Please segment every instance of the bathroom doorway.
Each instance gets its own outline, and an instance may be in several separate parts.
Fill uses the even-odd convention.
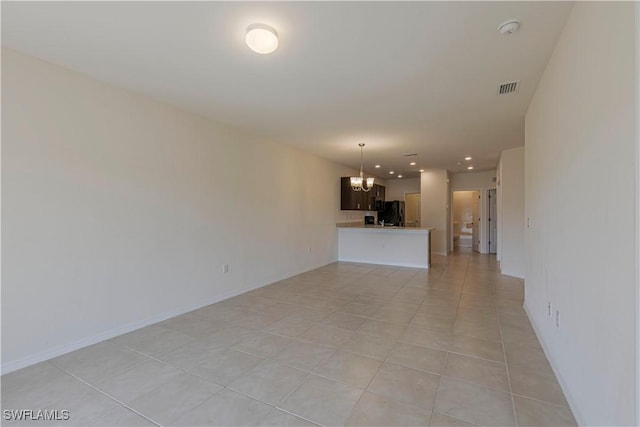
[[[453,239],[454,248],[471,248],[475,251],[479,251],[479,229],[480,195],[480,191],[453,191],[453,219],[452,223]]]

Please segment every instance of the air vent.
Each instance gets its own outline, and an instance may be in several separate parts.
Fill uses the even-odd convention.
[[[499,85],[498,91],[498,95],[503,95],[516,92],[518,89],[519,85],[519,81],[515,81],[513,82],[503,83]]]
[[[403,155],[406,157],[412,157],[417,156],[417,153],[408,153]]]

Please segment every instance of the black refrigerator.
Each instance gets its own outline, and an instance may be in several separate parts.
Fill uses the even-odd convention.
[[[384,202],[384,206],[383,210],[378,211],[378,222],[383,221],[385,225],[405,226],[405,201],[388,201]]]

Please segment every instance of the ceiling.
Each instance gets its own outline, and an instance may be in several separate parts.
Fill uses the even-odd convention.
[[[446,168],[454,172],[466,170],[465,155],[470,155],[476,171],[495,167],[501,151],[524,144],[524,115],[573,3],[561,2],[2,2],[2,44],[102,80],[349,166],[359,167],[360,155],[358,143],[364,142],[365,172],[389,179],[389,169],[407,177],[416,176],[419,168]],[[272,55],[258,55],[244,45],[246,27],[259,21],[277,29],[281,45]],[[498,25],[511,17],[521,20],[521,30],[510,36],[500,35]],[[520,87],[517,93],[497,96],[498,84],[519,79]],[[409,166],[408,153],[415,153],[416,166]]]

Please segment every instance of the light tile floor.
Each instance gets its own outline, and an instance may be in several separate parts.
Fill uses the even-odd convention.
[[[291,426],[298,425],[411,426],[543,426],[576,425],[561,390],[523,310],[523,281],[499,274],[494,256],[474,254],[458,254],[448,257],[436,257],[432,270],[421,270],[349,263],[334,263],[245,294],[21,370],[2,377],[2,409],[69,409],[71,417],[67,422],[3,422],[4,425],[80,425],[147,426],[236,425]]]

